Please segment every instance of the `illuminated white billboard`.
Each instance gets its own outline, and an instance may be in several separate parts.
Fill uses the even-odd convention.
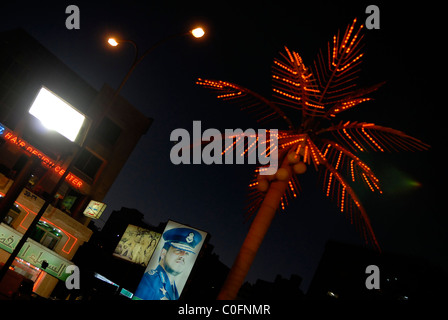
[[[160,233],[129,224],[114,251],[113,255],[120,258],[143,266],[147,266],[150,259],[161,237]]]
[[[198,255],[205,240],[207,233],[178,223],[173,221],[168,221],[167,225],[152,257],[149,262],[144,274],[134,295],[133,299],[152,300],[178,300],[180,296]]]
[[[61,98],[51,91],[44,87],[42,87],[29,110],[29,113],[39,119],[46,128],[50,130],[54,130],[73,142],[75,141],[86,117]]]

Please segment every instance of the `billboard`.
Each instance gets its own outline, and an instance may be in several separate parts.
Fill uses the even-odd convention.
[[[160,233],[129,224],[114,251],[113,255],[120,258],[146,267],[161,237]]]
[[[86,208],[84,212],[84,215],[90,218],[95,219],[99,219],[102,214],[107,206],[106,204],[98,201],[91,200]]]
[[[152,300],[177,300],[180,296],[198,255],[205,240],[207,233],[169,220],[161,238],[140,282],[133,299]]]

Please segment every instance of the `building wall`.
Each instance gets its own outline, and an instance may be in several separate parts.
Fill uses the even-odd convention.
[[[59,240],[52,250],[63,259],[71,260],[80,246],[89,240],[92,232],[87,226],[91,220],[82,214],[90,200],[102,201],[141,137],[146,133],[152,121],[123,98],[115,95],[115,90],[105,84],[99,91],[94,88],[23,30],[19,29],[0,33],[0,195],[5,196],[29,157],[39,157],[40,163],[32,172],[28,181],[24,181],[23,188],[15,203],[16,207],[14,220],[9,222],[9,227],[23,234],[47,199],[51,203],[40,220],[61,231]],[[56,132],[49,131],[28,111],[42,86],[46,87],[84,115],[86,119],[78,137],[73,142]],[[43,271],[35,283],[35,292],[47,298],[59,280]],[[61,178],[62,173],[72,164],[70,172],[56,193],[56,199],[50,196]],[[9,254],[0,249],[0,262],[5,262]],[[72,196],[76,200],[70,208],[66,206],[67,202]]]
[[[134,107],[128,102],[120,96],[114,98],[114,90],[105,84],[100,91],[93,104],[102,112],[98,117],[98,122],[92,124],[92,137],[86,141],[86,147],[93,152],[105,162],[100,173],[97,177],[91,191],[91,196],[100,202],[105,196],[110,188],[138,142],[141,136],[147,132],[152,121],[152,119],[145,117]],[[121,132],[116,141],[111,145],[101,141],[97,132],[101,123],[105,118],[112,122],[120,128]]]
[[[83,186],[78,187],[66,182],[60,189],[62,197],[72,190],[81,194],[71,216],[83,223],[88,223],[81,213],[90,200],[102,201],[139,140],[147,131],[152,121],[123,98],[115,95],[115,91],[106,84],[98,92],[55,56],[24,31],[19,29],[1,33],[0,42],[0,123],[30,145],[45,154],[61,168],[67,168],[82,148],[97,161],[102,162],[93,174],[86,174],[86,170],[75,165],[70,172],[84,181]],[[86,119],[80,134],[74,143],[57,133],[46,130],[38,120],[28,112],[31,105],[42,86],[44,86],[66,101],[84,115]],[[8,141],[1,147],[1,153],[8,156],[0,156],[0,164],[12,169],[24,151]],[[42,187],[48,191],[56,184],[61,176],[52,172],[47,172],[44,179],[40,182]],[[104,122],[110,123],[120,133],[110,141],[110,132],[101,131]]]

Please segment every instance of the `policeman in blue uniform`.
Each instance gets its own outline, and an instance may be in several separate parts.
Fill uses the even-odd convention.
[[[193,229],[187,228],[175,228],[167,231],[162,235],[165,242],[159,258],[159,263],[157,267],[145,273],[134,295],[142,300],[177,300],[179,296],[175,281],[176,276],[182,273],[185,268],[189,265],[189,255],[196,254],[193,249],[201,242],[202,238],[200,233]]]

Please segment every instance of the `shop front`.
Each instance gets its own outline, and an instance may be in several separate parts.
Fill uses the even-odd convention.
[[[81,244],[89,240],[92,232],[88,227],[75,220],[66,213],[57,208],[50,205],[45,212],[12,264],[12,270],[33,282],[33,292],[44,298],[49,298],[58,281],[65,281],[70,274],[66,272],[66,268],[72,264],[71,260]],[[23,189],[9,212],[0,225],[0,263],[5,263],[44,203],[43,199],[28,189]],[[13,181],[0,174],[0,198],[6,194]]]
[[[32,239],[28,239],[17,256],[11,268],[17,273],[34,282],[33,291],[40,296],[48,298],[52,291],[58,280],[65,281],[70,274],[66,271],[67,267],[73,263]],[[16,246],[22,237],[21,233],[3,223],[0,226],[0,261],[4,263]]]

